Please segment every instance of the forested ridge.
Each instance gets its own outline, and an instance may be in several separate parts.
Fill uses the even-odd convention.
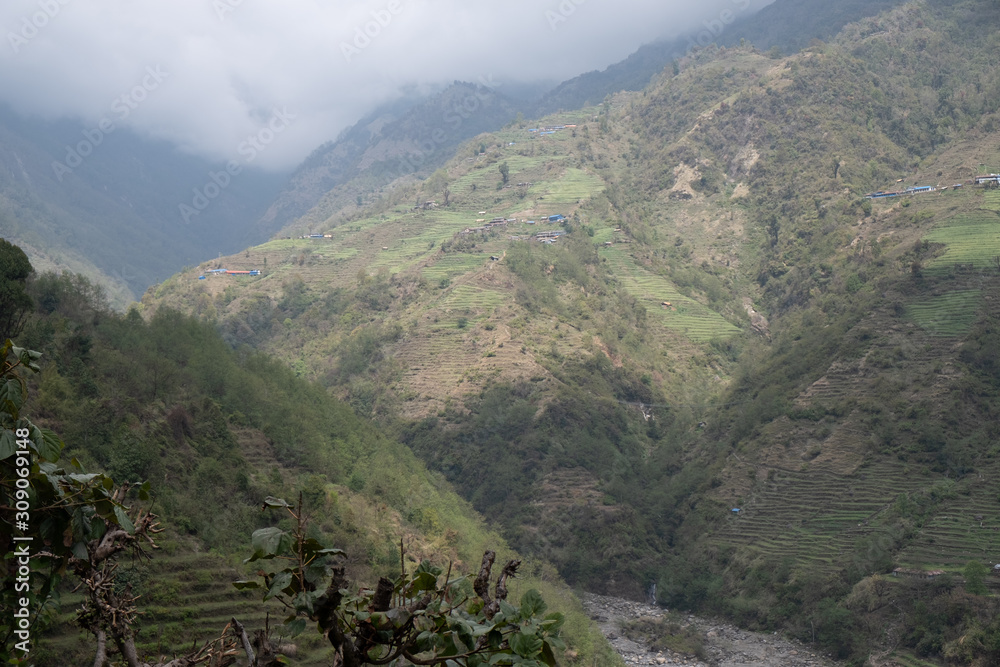
[[[117,483],[142,483],[164,531],[150,559],[124,559],[114,577],[140,600],[135,642],[140,657],[185,653],[192,644],[217,639],[234,616],[249,628],[264,627],[264,613],[270,611],[274,646],[292,644],[296,664],[328,664],[333,651],[323,636],[306,633],[290,639],[281,607],[232,585],[253,575],[260,565],[244,565],[254,533],[273,525],[295,534],[295,525],[273,498],[300,498],[299,515],[309,517],[307,537],[342,549],[342,576],[358,585],[374,585],[380,577],[398,577],[402,566],[442,577],[447,569],[453,583],[463,574],[475,574],[484,550],[499,549],[498,560],[514,556],[439,476],[430,473],[405,447],[387,437],[317,386],[296,378],[284,364],[246,347],[236,350],[226,344],[213,326],[165,309],[146,323],[134,309],[123,315],[109,309],[100,289],[81,276],[44,274],[32,277],[27,291],[35,305],[17,339],[27,349],[44,350],[37,363],[41,371],[26,378],[28,400],[20,409],[38,425],[60,435],[67,444],[59,461],[92,471],[102,471]],[[90,631],[76,637],[74,613],[82,598],[66,581],[33,619],[32,664],[43,665],[92,664],[96,645]],[[549,604],[567,614],[568,659],[607,662],[616,660],[549,565],[529,558],[516,579],[507,583],[514,603],[530,588],[540,589]],[[13,612],[13,598],[4,598],[5,610]]]

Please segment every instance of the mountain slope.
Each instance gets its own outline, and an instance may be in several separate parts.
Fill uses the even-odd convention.
[[[993,599],[962,591],[960,576],[969,560],[992,566],[997,550],[996,365],[997,197],[970,183],[982,164],[997,172],[999,78],[995,3],[968,1],[944,5],[913,2],[845,27],[838,37],[786,58],[767,57],[751,46],[693,51],[640,93],[615,95],[601,107],[565,113],[477,138],[423,183],[407,177],[381,189],[367,206],[320,210],[314,230],[330,237],[279,240],[250,251],[260,277],[197,279],[209,265],[174,277],[146,296],[147,308],[187,304],[222,327],[231,341],[264,347],[392,427],[482,511],[503,522],[514,544],[554,560],[566,577],[590,588],[642,596],[655,584],[658,598],[673,607],[703,608],[761,628],[781,628],[856,660],[903,651],[989,665]],[[882,577],[896,568],[948,571],[944,579],[887,585]],[[866,192],[932,185],[932,192],[871,201]],[[565,231],[550,245],[538,233]],[[517,221],[477,229],[497,217]]]
[[[734,0],[732,7],[715,16],[708,17],[703,28],[691,35],[644,45],[623,61],[600,71],[589,72],[562,83],[544,97],[533,110],[536,116],[600,103],[609,95],[622,91],[640,91],[665,68],[696,49],[715,44],[730,47],[745,41],[764,51],[775,48],[784,53],[794,53],[809,45],[814,39],[827,40],[834,36],[848,23],[877,14],[898,4],[904,0],[857,0],[833,3],[816,0],[776,0],[761,8],[749,0]]]
[[[288,519],[282,515],[260,511],[266,496],[301,497],[311,519],[310,535],[344,550],[348,577],[359,587],[427,559],[452,569],[453,576],[477,567],[485,549],[496,549],[501,560],[515,556],[494,531],[408,450],[353,414],[349,407],[329,397],[322,388],[295,378],[286,367],[262,354],[233,352],[212,327],[163,309],[146,324],[134,310],[120,316],[93,299],[86,280],[43,273],[30,287],[38,308],[18,342],[43,351],[41,375],[30,379],[30,399],[24,409],[38,424],[58,431],[67,443],[64,459],[78,458],[86,468],[105,470],[118,481],[147,480],[164,530],[152,559],[123,559],[118,580],[132,587],[143,613],[136,644],[143,654],[164,655],[219,636],[235,615],[251,629],[285,616],[287,611],[231,585],[251,574],[242,559],[251,553],[250,536],[255,529]],[[568,663],[618,665],[622,663],[583,615],[579,603],[545,563],[528,558],[517,582],[511,582],[512,600],[531,588],[539,588],[552,606],[568,612],[567,637],[572,651],[561,657]],[[58,622],[33,644],[35,664],[60,666],[92,662],[95,641],[72,624],[78,593],[66,590],[48,609]],[[308,631],[297,639],[296,665],[329,665],[329,642]],[[41,617],[33,625],[33,638],[47,625]]]
[[[517,115],[517,104],[504,97],[499,83],[485,79],[475,83],[456,82],[443,91],[422,100],[406,99],[376,111],[346,130],[334,141],[317,148],[294,173],[290,183],[257,223],[257,230],[264,235],[272,235],[316,207],[322,197],[339,185],[355,180],[354,197],[340,202],[338,207],[343,207],[355,199],[362,200],[373,190],[411,172],[432,170],[445,161],[458,144],[479,133],[502,126]]]
[[[153,283],[165,278],[185,264],[192,264],[223,252],[231,252],[263,239],[248,230],[248,225],[271,200],[285,177],[280,174],[265,174],[247,166],[186,222],[179,206],[192,206],[193,191],[212,183],[210,174],[224,172],[226,167],[178,154],[166,144],[144,140],[123,129],[82,128],[76,123],[21,119],[6,110],[0,112],[0,234],[25,248],[38,269],[81,271],[109,287],[116,305],[123,307]]]

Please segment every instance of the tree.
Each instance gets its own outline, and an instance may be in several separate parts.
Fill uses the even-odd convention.
[[[404,569],[396,580],[381,577],[375,590],[363,590],[355,596],[338,559],[344,552],[326,547],[308,536],[301,495],[295,508],[283,499],[268,497],[263,507],[285,510],[295,523],[291,532],[274,527],[259,529],[252,535],[253,554],[246,562],[270,561],[276,564],[269,572],[258,570],[258,579],[234,582],[236,588],[264,590],[263,600],[275,598],[289,611],[283,630],[296,637],[311,624],[326,637],[335,650],[335,666],[385,665],[402,658],[415,665],[522,665],[526,667],[556,664],[554,649],[565,648],[558,635],[564,619],[558,612],[544,616],[546,605],[536,590],[525,592],[517,608],[507,602],[507,581],[515,576],[521,561],[509,560],[496,580],[491,597],[491,573],[496,554],[487,550],[472,588],[480,600],[471,602],[463,589],[468,585],[464,577],[453,578],[450,567],[447,573],[425,561],[409,574]],[[233,619],[252,667],[278,665],[275,647],[259,631],[256,637],[256,654],[241,624]]]
[[[986,595],[988,592],[985,581],[989,570],[979,561],[969,561],[962,572],[965,579],[965,587],[967,592],[976,595]]]
[[[17,246],[0,238],[0,340],[17,337],[23,328],[26,316],[33,308],[32,300],[26,291],[26,282],[33,269],[25,253]]]
[[[498,169],[501,176],[503,185],[507,185],[509,180],[509,167],[506,160],[499,165]]]
[[[6,664],[29,664],[31,641],[48,623],[50,615],[57,609],[59,584],[68,572],[76,576],[85,596],[76,621],[95,636],[95,667],[107,665],[107,641],[109,637],[131,667],[141,667],[135,650],[133,626],[137,610],[129,587],[117,589],[118,558],[125,553],[137,558],[148,557],[160,528],[157,517],[140,504],[148,499],[148,483],[134,487],[130,484],[118,485],[105,473],[86,473],[76,460],[59,466],[64,443],[55,433],[38,427],[20,413],[27,398],[27,386],[22,371],[39,372],[40,353],[14,346],[8,338],[0,352],[0,506],[8,509],[0,523],[6,552],[16,557],[2,560],[0,574],[3,578],[0,660]],[[193,651],[189,656],[153,667],[189,667],[227,652],[235,656],[235,646],[217,648],[214,643]],[[140,502],[128,505],[130,497]]]

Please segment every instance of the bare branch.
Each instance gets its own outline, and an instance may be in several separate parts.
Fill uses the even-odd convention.
[[[501,575],[496,582],[495,593],[496,601],[506,600],[508,592],[506,586],[507,578],[514,578],[521,563],[521,560],[510,560],[503,569]]]
[[[244,627],[234,616],[231,620],[232,627],[234,632],[240,640],[248,659],[248,665],[255,665],[255,656],[248,637]]]
[[[479,573],[474,582],[473,586],[474,590],[484,602],[484,609],[487,619],[491,620],[495,614],[499,609],[499,605],[492,600],[489,593],[489,585],[491,574],[491,569],[496,557],[495,551],[487,550],[484,554],[481,566]]]

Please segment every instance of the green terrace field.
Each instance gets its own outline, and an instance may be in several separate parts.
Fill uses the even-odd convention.
[[[984,195],[982,208],[987,210],[1000,212],[1000,190],[989,190]]]
[[[719,543],[733,545],[750,545],[766,556],[777,558],[791,556],[801,563],[820,563],[831,565],[849,556],[858,540],[872,532],[880,514],[890,507],[899,494],[920,490],[935,481],[908,474],[904,466],[886,463],[872,466],[852,475],[844,475],[818,469],[803,471],[771,469],[765,487],[745,500],[740,513],[731,513],[726,526],[716,536]]]
[[[511,296],[502,292],[470,285],[459,285],[448,291],[439,303],[442,307],[452,310],[457,310],[463,313],[473,313],[482,315],[510,300]]]
[[[551,211],[552,215],[559,213],[561,207],[566,207],[578,204],[599,192],[604,187],[604,182],[600,177],[579,168],[569,168],[561,178],[546,187],[543,197],[543,202],[538,205],[539,210]]]
[[[965,335],[977,319],[979,310],[983,302],[981,290],[961,290],[947,293],[922,302],[913,303],[906,307],[906,316],[932,335],[954,337]]]
[[[697,343],[705,342],[717,338],[725,338],[739,332],[738,328],[707,307],[681,294],[673,284],[665,278],[651,273],[636,264],[626,252],[618,247],[601,247],[599,254],[629,293],[641,301],[646,307],[650,320]],[[664,302],[671,303],[664,307]]]
[[[385,228],[379,228],[377,237],[381,243],[378,251],[367,263],[372,270],[384,266],[394,273],[410,268],[419,261],[437,252],[435,246],[452,238],[454,234],[476,224],[475,219],[463,212],[431,211],[423,211],[395,221],[385,223]]]
[[[460,253],[447,253],[435,259],[433,263],[421,269],[421,275],[430,282],[438,282],[444,279],[450,280],[456,277],[475,270],[481,266],[490,259],[482,254]]]
[[[604,182],[599,176],[583,169],[563,165],[569,159],[559,155],[535,157],[512,155],[501,158],[509,167],[509,185],[505,190],[496,190],[500,179],[497,161],[464,174],[449,186],[456,204],[467,211],[473,222],[478,217],[489,218],[500,215],[513,215],[528,209],[533,211],[528,215],[537,217],[572,213],[572,209],[603,190]],[[518,186],[519,183],[531,183],[531,186]]]
[[[454,193],[463,198],[473,198],[470,193],[475,185],[475,194],[484,205],[485,210],[490,211],[490,205],[496,196],[497,185],[501,180],[498,166],[501,161],[506,162],[509,168],[509,183],[515,186],[521,182],[540,182],[549,170],[546,165],[552,165],[551,169],[561,169],[560,163],[566,159],[564,156],[526,156],[513,153],[508,155],[506,151],[502,158],[489,161],[477,162],[472,169],[453,182],[449,187]],[[537,188],[532,188],[529,192],[533,194]]]
[[[994,213],[978,212],[977,213],[961,214],[939,224],[923,237],[926,241],[947,245],[945,253],[927,264],[926,269],[934,273],[942,273],[959,265],[970,265],[977,270],[995,267],[994,258],[1000,255],[1000,216]]]
[[[166,553],[160,551],[148,564],[124,568],[120,575],[133,583],[137,592],[142,595],[143,609],[153,621],[142,623],[136,644],[141,655],[168,653],[177,646],[206,641],[219,637],[234,616],[249,628],[263,628],[266,614],[270,611],[272,618],[280,616],[282,610],[275,605],[262,606],[258,596],[236,590],[231,583],[243,577],[225,559],[215,554],[182,552]],[[65,660],[64,664],[83,664],[93,658],[94,640],[91,635],[71,630],[76,612],[68,611],[59,618],[63,623],[59,633],[45,638],[41,645],[46,653],[51,652]],[[329,650],[319,642],[309,641],[309,648],[299,641],[299,656],[317,664]],[[81,599],[78,594],[64,597],[63,609],[72,610]],[[168,540],[164,542],[172,552],[177,545]]]

